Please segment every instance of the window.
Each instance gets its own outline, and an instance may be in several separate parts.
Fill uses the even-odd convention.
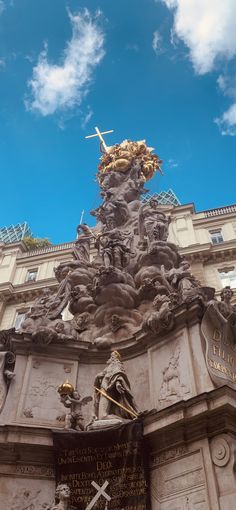
[[[210,234],[212,244],[219,244],[223,242],[225,242],[224,241],[221,229],[217,229],[219,230],[213,230],[209,232]]]
[[[228,268],[218,269],[218,270],[222,285],[223,289],[225,286],[229,286],[232,288],[236,288],[236,271],[234,267],[230,267]]]
[[[16,314],[14,326],[16,330],[19,330],[21,326],[21,325],[24,320],[26,316],[27,312],[26,310],[22,311],[18,311]]]
[[[26,277],[26,282],[32,282],[36,281],[38,270],[39,269],[31,269],[33,270],[28,270]]]

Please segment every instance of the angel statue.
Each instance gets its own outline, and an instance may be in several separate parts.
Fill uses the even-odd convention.
[[[58,392],[60,396],[60,399],[64,406],[69,410],[65,417],[65,429],[71,429],[83,431],[84,427],[83,421],[84,421],[83,415],[81,410],[83,406],[90,402],[92,399],[92,397],[88,396],[81,399],[81,398],[77,390],[75,390],[74,386],[67,381],[62,384],[58,387]],[[59,416],[58,419],[62,419]]]

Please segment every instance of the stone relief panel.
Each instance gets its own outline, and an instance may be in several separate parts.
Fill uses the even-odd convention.
[[[62,422],[58,420],[58,416],[65,414],[63,406],[60,401],[57,391],[58,387],[66,380],[76,386],[77,373],[78,369],[78,363],[73,361],[54,359],[50,359],[38,356],[29,356],[17,412],[17,421],[23,422],[28,424],[35,423],[42,425],[53,425],[57,427],[63,426]]]
[[[149,355],[151,368],[150,372],[151,384],[151,395],[153,395],[153,400],[152,405],[158,409],[162,409],[182,400],[187,400],[193,396],[193,392],[192,388],[194,384],[192,380],[193,376],[191,372],[191,365],[189,349],[187,342],[187,338],[183,335],[171,340],[171,342],[167,341],[160,345],[150,349]]]
[[[27,479],[20,479],[16,478],[11,480],[3,476],[0,480],[1,491],[0,506],[0,510],[45,510],[52,503],[55,489],[55,482],[51,481],[47,481]]]
[[[210,510],[207,491],[206,478],[201,450],[190,453],[186,453],[185,448],[176,448],[161,455],[158,461],[158,455],[155,462],[157,467],[152,470],[151,475],[151,492],[152,506],[153,510]],[[165,455],[167,460],[165,462]]]

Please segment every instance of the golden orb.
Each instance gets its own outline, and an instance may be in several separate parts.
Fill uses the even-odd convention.
[[[74,391],[74,386],[67,380],[59,386],[57,391],[58,391],[59,395],[60,394],[72,395]]]

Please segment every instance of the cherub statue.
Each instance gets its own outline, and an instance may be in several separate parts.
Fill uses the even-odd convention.
[[[73,385],[67,381],[58,387],[58,392],[60,395],[60,399],[63,404],[69,411],[65,416],[65,429],[84,430],[84,426],[83,422],[84,420],[81,409],[85,405],[92,400],[92,397],[88,396],[81,399],[81,398],[77,390],[74,389]]]

